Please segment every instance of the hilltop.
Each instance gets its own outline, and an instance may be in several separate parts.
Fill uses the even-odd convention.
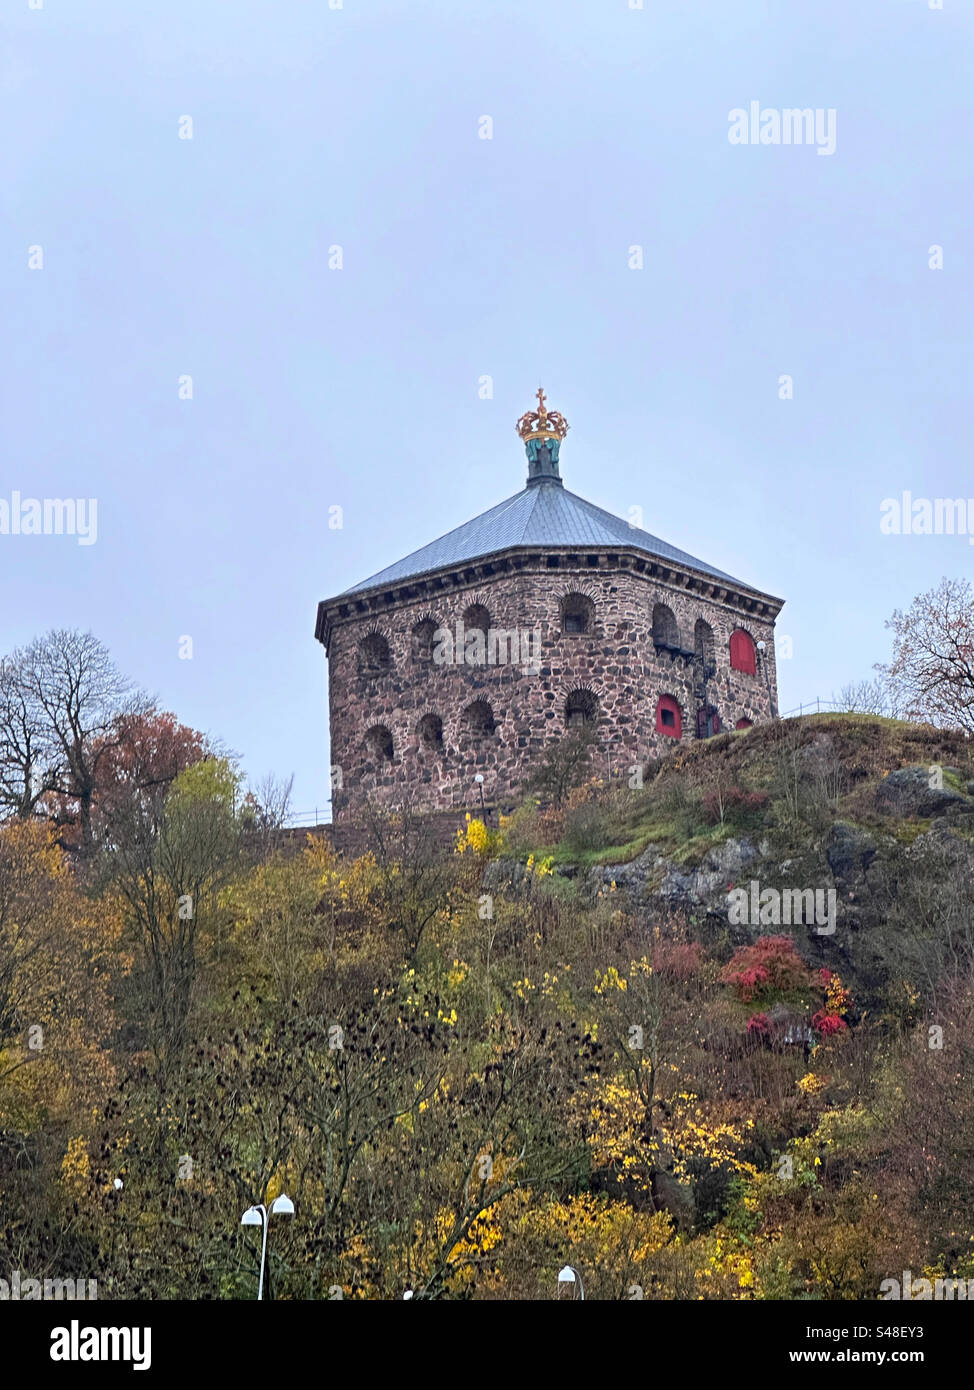
[[[763,889],[836,892],[835,932],[797,931],[813,959],[846,970],[871,1000],[909,965],[919,969],[924,937],[937,939],[937,920],[951,922],[971,906],[959,887],[974,875],[974,743],[962,734],[875,716],[822,714],[766,725],[697,742],[642,770],[641,786],[607,786],[596,778],[572,792],[560,809],[529,804],[501,823],[500,857],[487,874],[489,883],[518,885],[525,855],[550,862],[554,874],[593,896],[613,888],[636,910],[681,909],[699,940],[728,948],[757,938],[762,924],[733,921],[727,893],[755,881]]]

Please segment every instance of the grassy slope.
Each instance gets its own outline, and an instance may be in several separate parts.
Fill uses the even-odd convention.
[[[640,791],[593,789],[581,806],[566,813],[556,839],[546,836],[543,820],[533,838],[529,825],[523,826],[524,845],[562,865],[626,864],[652,845],[677,864],[698,864],[708,850],[735,833],[760,834],[777,831],[802,838],[802,816],[789,816],[782,786],[790,768],[800,768],[806,795],[817,757],[826,763],[828,785],[814,809],[818,820],[844,821],[888,834],[907,844],[929,827],[929,821],[885,814],[874,807],[873,794],[885,775],[903,766],[940,764],[944,769],[943,786],[963,793],[974,774],[974,744],[962,735],[902,721],[871,716],[829,713],[788,720],[689,744],[647,770],[646,784]],[[752,812],[726,812],[724,823],[711,824],[702,807],[703,797],[719,788],[723,795],[733,786],[768,797],[764,807]],[[583,831],[571,833],[572,822],[587,817]]]

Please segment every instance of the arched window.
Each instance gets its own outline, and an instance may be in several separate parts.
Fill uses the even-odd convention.
[[[490,615],[483,604],[475,604],[468,607],[462,615],[464,633],[462,654],[458,652],[457,659],[468,665],[483,665],[487,663],[487,641],[491,623]]]
[[[738,628],[730,636],[730,662],[732,669],[748,674],[756,674],[756,651],[754,643],[749,634],[742,629]]]
[[[709,738],[720,732],[721,726],[719,715],[717,709],[711,705],[699,707],[697,714],[697,738]]]
[[[594,604],[587,596],[577,593],[570,593],[563,598],[561,604],[561,620],[562,632],[566,635],[581,635],[592,632],[594,618]]]
[[[672,695],[661,695],[658,700],[656,711],[656,732],[679,740],[682,735],[682,715],[680,706],[677,700]]]
[[[466,706],[462,713],[461,720],[462,728],[467,735],[476,739],[481,739],[489,737],[495,733],[496,725],[491,706],[485,698],[478,698]]]
[[[705,673],[715,670],[715,646],[713,629],[704,619],[700,618],[695,622],[694,635],[694,649],[697,662],[703,669]]]
[[[736,721],[735,728],[737,730],[744,730],[753,726],[753,721],[745,716]]]
[[[427,617],[416,623],[412,629],[412,650],[413,660],[426,663],[432,661],[435,635],[438,629],[437,624],[433,618]]]
[[[483,633],[485,640],[490,627],[490,616],[485,606],[481,604],[475,604],[468,607],[461,616],[465,630],[478,629]]]
[[[391,651],[387,639],[379,633],[371,632],[365,636],[359,644],[358,653],[360,673],[367,675],[377,675],[389,670],[392,665]]]
[[[426,714],[421,718],[417,727],[421,747],[430,751],[441,751],[443,747],[443,725],[440,717],[431,712]]]
[[[377,762],[393,760],[394,751],[393,740],[390,730],[385,725],[374,725],[367,730],[365,736],[365,743],[371,759]]]
[[[594,723],[597,719],[598,711],[598,703],[596,697],[590,690],[579,689],[570,693],[565,703],[565,722],[567,728],[575,728]]]
[[[672,648],[678,649],[680,645],[680,636],[678,624],[674,614],[670,608],[663,604],[654,605],[652,616],[652,635],[654,643],[657,647]]]

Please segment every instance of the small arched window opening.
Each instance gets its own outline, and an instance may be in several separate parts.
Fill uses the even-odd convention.
[[[487,700],[480,698],[467,705],[462,714],[462,726],[466,734],[476,739],[482,739],[492,736],[496,729],[496,723],[491,706]]]
[[[490,616],[485,606],[481,604],[475,604],[468,607],[464,612],[462,616],[463,625],[465,630],[479,630],[483,634],[485,642],[490,626]]]
[[[383,725],[374,725],[367,730],[365,736],[365,743],[370,756],[375,762],[392,761],[394,754],[394,748],[392,735],[389,729]]]
[[[463,635],[462,659],[465,665],[483,665],[487,663],[488,649],[487,645],[491,622],[490,615],[483,604],[475,604],[468,607],[462,615]]]
[[[583,635],[592,631],[594,619],[594,606],[592,600],[581,594],[573,593],[566,596],[561,602],[561,612],[562,632],[567,635]]]
[[[411,635],[412,639],[412,651],[413,659],[419,662],[428,663],[432,661],[435,641],[435,635],[438,630],[435,620],[431,618],[424,618],[413,627]]]
[[[596,723],[598,712],[598,703],[594,694],[590,691],[582,689],[570,692],[565,705],[565,724],[570,729]]]
[[[661,695],[658,700],[656,711],[656,733],[679,740],[682,735],[682,713],[678,701],[672,695]]]
[[[371,632],[359,643],[359,670],[364,675],[378,675],[392,668],[392,654],[387,640],[381,633]]]
[[[745,716],[736,721],[735,728],[737,730],[744,730],[753,727],[753,721]]]
[[[675,615],[669,607],[663,604],[656,604],[653,609],[652,618],[652,635],[654,644],[658,647],[669,649],[680,649],[680,636],[679,629]]]
[[[432,713],[428,713],[421,718],[417,727],[421,747],[429,751],[443,751],[443,723],[440,717]]]
[[[715,674],[716,669],[715,654],[715,645],[713,629],[703,618],[696,620],[694,631],[694,649],[696,661],[701,668],[705,679]]]
[[[703,739],[712,737],[721,731],[721,723],[717,709],[710,704],[697,709],[697,737]]]
[[[732,669],[751,675],[756,674],[756,651],[754,642],[748,633],[742,629],[736,629],[730,636],[730,662]]]

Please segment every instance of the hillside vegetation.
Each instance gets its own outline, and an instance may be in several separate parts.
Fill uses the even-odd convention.
[[[605,786],[593,779],[555,806],[528,801],[498,825],[460,819],[454,849],[432,850],[417,815],[375,816],[372,851],[348,862],[316,840],[294,855],[277,850],[227,759],[190,756],[176,776],[94,789],[86,827],[95,849],[70,868],[56,830],[39,818],[14,819],[0,829],[0,1264],[41,1277],[96,1277],[103,1297],[254,1297],[258,1254],[242,1210],[286,1190],[297,1216],[271,1223],[270,1284],[274,1297],[551,1297],[562,1264],[581,1270],[588,1298],[878,1298],[882,1281],[909,1269],[974,1278],[974,771],[970,739],[892,720],[824,715],[718,737]],[[750,886],[835,893],[834,926],[735,920],[730,893]]]

